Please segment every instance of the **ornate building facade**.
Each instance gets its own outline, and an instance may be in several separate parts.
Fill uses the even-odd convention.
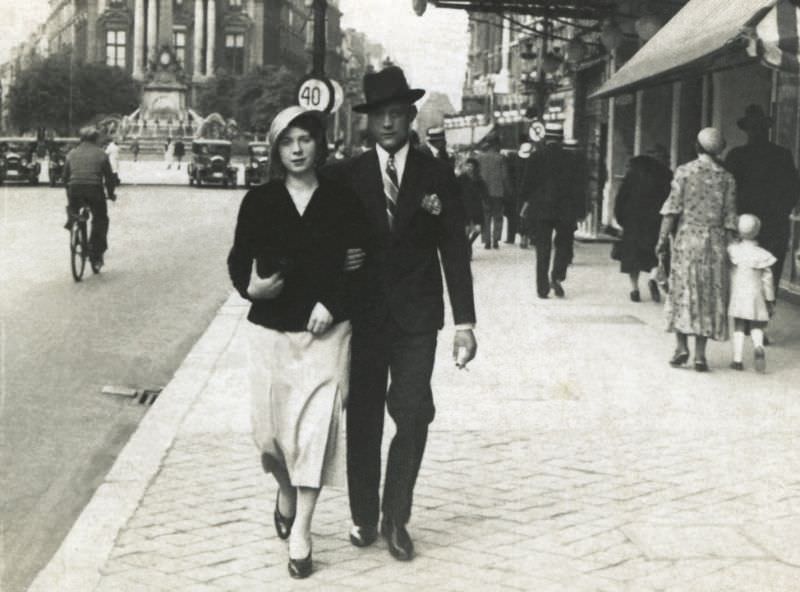
[[[76,58],[88,61],[100,61],[123,68],[142,81],[153,68],[163,48],[170,48],[183,71],[192,82],[202,83],[222,68],[233,74],[242,74],[260,65],[283,64],[301,76],[310,65],[309,50],[313,29],[313,20],[304,0],[50,0],[50,13],[44,28],[50,52],[71,47]],[[327,13],[328,75],[336,78],[341,70],[341,34],[338,0],[330,0]]]

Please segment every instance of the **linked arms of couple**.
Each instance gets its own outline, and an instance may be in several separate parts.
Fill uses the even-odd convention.
[[[463,369],[475,357],[477,349],[477,343],[471,326],[463,326],[457,325],[454,338],[453,351],[453,357],[458,367]],[[358,270],[363,266],[366,256],[364,250],[359,248],[352,248],[347,250],[345,260],[344,271],[349,272]]]

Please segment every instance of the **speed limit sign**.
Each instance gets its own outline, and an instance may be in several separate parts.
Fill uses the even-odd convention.
[[[529,131],[529,135],[530,139],[534,142],[539,142],[543,140],[545,136],[545,127],[543,123],[539,120],[535,120],[530,124]]]
[[[305,109],[329,112],[333,106],[334,102],[334,90],[332,85],[329,80],[322,78],[308,77],[300,83],[297,93],[297,99],[299,106]]]

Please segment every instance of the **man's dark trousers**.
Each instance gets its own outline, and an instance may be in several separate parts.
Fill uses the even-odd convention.
[[[380,324],[362,328],[354,326],[352,341],[350,388],[347,417],[348,449],[348,482],[351,513],[354,523],[359,526],[377,526],[379,515],[379,490],[381,470],[381,445],[384,421],[384,403],[396,425],[396,433],[391,443],[387,462],[382,509],[384,517],[398,524],[406,524],[410,518],[413,491],[427,440],[428,426],[435,414],[430,381],[433,369],[437,337],[437,332],[406,333],[389,316]],[[390,373],[391,383],[387,391],[387,378]]]
[[[551,281],[565,281],[567,269],[571,261],[575,228],[575,223],[554,219],[537,219],[534,223],[535,241],[537,265],[537,293],[542,296],[546,295],[549,291]],[[552,267],[551,272],[551,253],[554,247]]]
[[[103,188],[99,186],[89,185],[71,185],[68,190],[69,211],[72,215],[77,215],[81,206],[86,203],[89,207],[92,215],[91,233],[89,241],[90,245],[90,250],[93,255],[103,255],[107,249],[107,236],[109,225],[109,220],[106,200]]]
[[[517,204],[516,196],[503,199],[503,211],[504,215],[507,219],[506,236],[506,242],[511,244],[515,242],[519,224],[519,208]]]

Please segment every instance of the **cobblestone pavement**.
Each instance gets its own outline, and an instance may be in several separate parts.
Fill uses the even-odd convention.
[[[435,381],[437,412],[415,495],[415,512],[409,527],[419,553],[411,564],[393,561],[382,542],[363,550],[349,545],[346,492],[324,490],[314,522],[315,574],[300,583],[287,577],[285,544],[276,538],[271,521],[276,486],[261,471],[249,434],[240,302],[230,301],[224,311],[239,324],[136,509],[118,534],[94,592],[302,590],[463,591],[469,590],[687,592],[800,591],[800,388],[798,309],[782,304],[768,353],[769,373],[728,371],[729,344],[712,344],[708,355],[713,371],[707,375],[667,367],[673,341],[662,331],[660,306],[627,302],[627,278],[617,273],[608,259],[608,246],[579,244],[564,300],[537,300],[533,284],[533,253],[515,249],[475,253],[479,356],[467,371],[456,371],[449,357],[451,331],[443,330]]]

